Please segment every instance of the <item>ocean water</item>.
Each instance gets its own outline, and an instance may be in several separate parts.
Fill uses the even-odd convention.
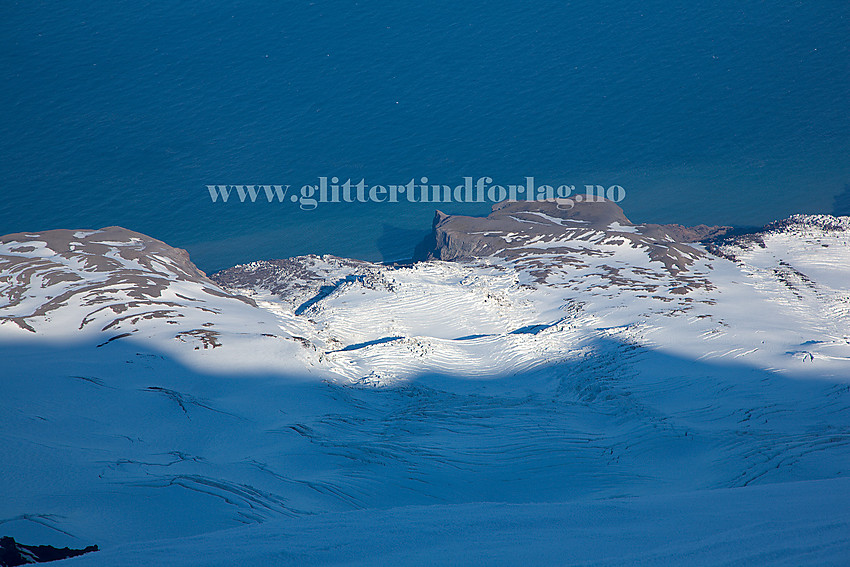
[[[621,185],[627,192],[621,205],[634,221],[756,225],[797,212],[837,212],[850,190],[850,2],[829,0],[774,3],[760,1],[464,2],[219,1],[195,3],[66,0],[62,2],[6,2],[0,10],[0,174],[0,233],[122,225],[188,249],[199,266],[207,272],[256,259],[320,252],[383,261],[406,259],[431,225],[434,203],[326,203],[309,212],[292,203],[211,202],[207,184],[313,184],[322,176],[386,185],[426,176],[434,183],[458,185],[464,176],[488,176],[501,184],[520,183],[529,175],[539,183]],[[486,214],[488,203],[439,204],[447,213]]]

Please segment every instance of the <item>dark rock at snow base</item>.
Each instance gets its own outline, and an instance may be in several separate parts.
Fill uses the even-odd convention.
[[[78,556],[99,550],[97,545],[90,546],[83,549],[57,548],[49,545],[31,546],[18,543],[11,537],[1,537],[0,542],[0,567],[12,567],[29,564],[49,562]]]

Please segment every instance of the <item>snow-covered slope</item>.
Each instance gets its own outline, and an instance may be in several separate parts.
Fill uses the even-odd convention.
[[[397,267],[316,255],[237,266],[209,278],[193,266],[184,252],[123,228],[20,234],[0,238],[0,356],[3,360],[0,434],[5,452],[0,529],[20,542],[80,546],[96,543],[107,551],[75,560],[83,564],[116,564],[147,546],[113,547],[152,539],[200,537],[155,548],[203,552],[215,530],[265,522],[263,539],[282,529],[298,554],[263,547],[283,564],[302,564],[322,546],[365,537],[333,526],[389,522],[383,510],[412,505],[438,505],[435,518],[459,515],[471,524],[493,516],[500,531],[539,532],[540,524],[524,520],[532,508],[475,507],[475,502],[550,503],[540,511],[564,522],[569,510],[616,520],[618,505],[597,507],[597,501],[614,499],[651,523],[660,499],[701,502],[788,498],[809,486],[827,487],[837,502],[850,502],[845,477],[850,467],[850,218],[796,216],[749,235],[734,236],[725,229],[632,224],[612,202],[561,209],[554,203],[500,204],[487,219],[436,215],[434,235],[418,251],[427,261]],[[710,556],[719,564],[739,546],[764,545],[769,533],[819,529],[816,521],[790,519]],[[697,557],[734,522],[714,515],[703,542],[683,544],[681,557]],[[829,521],[850,534],[850,507],[835,506]],[[704,521],[682,503],[672,506],[681,522]],[[820,544],[846,550],[850,537],[828,536]],[[259,531],[227,535],[240,547]],[[776,556],[808,558],[776,543]],[[396,514],[416,530],[418,512]],[[647,554],[662,532],[647,530]]]
[[[300,370],[306,365],[303,346],[289,335],[281,335],[276,318],[256,306],[250,299],[224,291],[192,264],[186,252],[141,234],[118,227],[111,227],[99,230],[54,230],[41,233],[0,236],[0,339],[35,344],[93,341],[99,349],[128,338],[157,349],[211,371],[293,367]],[[264,359],[238,353],[262,349]],[[235,347],[225,354],[218,350],[225,342]]]
[[[709,227],[690,229],[673,225],[632,225],[613,202],[589,203],[564,211],[554,203],[514,203],[498,205],[488,219],[437,215],[432,247],[425,256],[452,259],[391,267],[331,258],[307,257],[237,266],[214,276],[217,282],[250,298],[280,318],[281,328],[293,328],[292,317],[309,324],[297,330],[325,353],[323,363],[350,380],[385,384],[431,372],[490,378],[578,356],[585,341],[603,337],[649,346],[671,354],[844,380],[850,379],[850,241],[848,218],[798,216],[768,227],[762,233],[714,240],[706,245],[689,241],[721,232]]]
[[[303,565],[360,567],[385,566],[500,566],[535,565],[621,567],[625,565],[776,566],[846,566],[850,550],[847,534],[848,512],[846,502],[834,497],[850,491],[847,479],[623,499],[547,504],[514,504],[480,503],[446,506],[411,507],[297,517],[190,538],[124,546],[87,556],[73,565],[120,565],[146,567],[154,560],[162,567]]]

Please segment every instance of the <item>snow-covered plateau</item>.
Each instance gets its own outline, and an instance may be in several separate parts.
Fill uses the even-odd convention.
[[[122,227],[21,233],[0,237],[0,533],[23,543],[102,549],[64,562],[77,565],[848,565],[850,556],[850,217],[797,215],[745,234],[726,227],[633,224],[612,202],[580,203],[567,211],[557,203],[500,203],[486,219],[436,214],[433,233],[416,251],[416,263],[385,265],[321,255],[255,262],[207,276],[179,249]]]

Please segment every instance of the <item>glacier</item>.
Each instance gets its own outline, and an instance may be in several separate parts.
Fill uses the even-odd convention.
[[[68,560],[78,565],[348,565],[683,564],[846,564],[850,545],[850,217],[796,215],[745,234],[732,228],[632,223],[615,203],[602,200],[564,210],[555,203],[500,202],[486,219],[436,213],[432,235],[417,249],[414,263],[381,264],[329,256],[307,256],[239,265],[209,276],[194,266],[186,252],[121,227],[12,234],[0,238],[1,436],[4,450],[0,532],[21,542],[80,548],[96,543],[103,551]]]

